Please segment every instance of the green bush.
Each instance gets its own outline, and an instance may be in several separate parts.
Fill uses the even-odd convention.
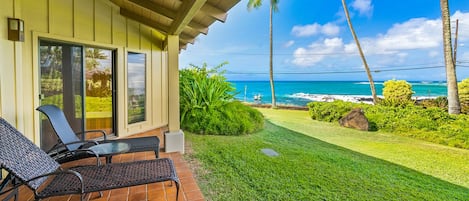
[[[411,84],[404,80],[389,80],[385,82],[384,81],[384,85],[383,92],[384,100],[381,100],[380,103],[381,105],[398,107],[399,106],[403,106],[412,105],[414,104],[411,98],[413,93]]]
[[[309,109],[309,113],[312,119],[330,122],[335,122],[337,121],[354,108],[362,106],[364,106],[364,104],[356,104],[339,100],[335,101],[331,103],[327,102],[311,102],[307,104],[307,105]]]
[[[459,97],[462,113],[466,113],[465,114],[469,113],[469,78],[463,80],[459,83],[458,84],[458,91]]]
[[[206,112],[212,111],[213,109],[222,107],[234,99],[234,95],[235,89],[226,79],[218,69],[227,63],[226,62],[217,66],[212,69],[208,69],[205,62],[202,67],[192,65],[188,68],[180,70],[180,101],[181,123],[185,122],[187,116],[194,115],[199,110]]]
[[[212,69],[208,69],[205,62],[202,67],[191,65],[191,67],[180,71],[180,105],[181,127],[191,132],[200,134],[223,135],[240,135],[254,132],[264,127],[262,114],[258,111],[242,104],[238,101],[234,101],[235,90],[218,69],[227,63],[221,64]]]
[[[436,107],[441,108],[446,110],[448,107],[448,101],[446,97],[442,96],[441,96],[434,99],[428,99],[422,100],[422,101],[417,103],[417,105],[420,105],[426,108],[432,107]]]
[[[469,128],[466,123],[469,122],[469,115],[462,114],[460,115],[450,115],[444,108],[434,107],[427,108],[420,106],[415,106],[411,105],[404,107],[399,107],[379,105],[368,105],[364,104],[348,103],[341,101],[330,102],[332,103],[322,102],[312,102],[308,104],[310,115],[312,119],[331,122],[336,122],[353,108],[362,108],[370,124],[370,130],[380,130],[424,140],[455,147],[469,149]]]
[[[182,127],[191,132],[199,134],[220,135],[239,135],[253,133],[263,128],[264,121],[262,114],[258,111],[237,101],[233,101],[222,107],[207,111],[197,110],[191,116],[186,116],[186,120]]]

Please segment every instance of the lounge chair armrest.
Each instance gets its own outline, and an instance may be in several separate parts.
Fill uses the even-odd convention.
[[[78,179],[80,183],[80,188],[78,192],[77,190],[77,193],[82,194],[84,193],[84,184],[83,179],[80,173],[76,171],[67,169],[66,170],[60,169],[59,170],[33,178],[25,182],[29,182],[40,178],[45,177],[56,175],[65,174],[70,174],[74,176]],[[34,191],[35,195],[37,196],[38,191]]]
[[[64,157],[69,156],[71,155],[69,154],[80,153],[87,153],[95,156],[97,161],[96,165],[98,166],[101,165],[101,161],[99,159],[100,156],[94,151],[90,149],[80,149],[69,151],[68,151],[60,157],[60,154],[58,149],[53,151],[56,151],[54,152],[50,152],[52,151],[51,149],[48,153],[50,155],[57,154],[55,160],[57,160]],[[94,141],[96,145],[98,143]],[[57,157],[58,155],[59,157]]]
[[[62,174],[71,174],[75,176],[79,181],[81,185],[80,189],[76,192],[82,194],[84,193],[84,183],[81,174],[73,170],[65,170],[59,169],[59,170],[46,174],[35,177],[27,181],[22,182],[24,181],[17,180],[18,182],[16,183],[8,189],[4,191],[0,192],[0,195],[2,195],[14,190],[23,185],[26,183],[45,177]],[[37,195],[37,191],[34,191],[35,195]]]
[[[86,134],[89,133],[101,133],[104,140],[106,140],[107,134],[104,130],[87,130],[83,132],[78,132],[75,134],[81,134],[83,135],[83,139],[87,138],[86,137]]]
[[[87,144],[85,143],[91,143],[97,145],[100,143],[95,140],[85,140],[83,141],[76,141],[63,144],[64,146],[74,144],[83,143]]]
[[[59,143],[55,145],[49,150],[46,153],[50,154],[55,152],[56,153],[58,153],[60,148],[63,148],[68,145],[81,143],[85,144],[87,143],[91,143],[95,145],[97,145],[100,143],[94,140],[86,140],[84,141],[76,141],[63,144],[65,143]]]
[[[94,151],[90,149],[76,149],[78,150],[70,151],[70,153],[79,153],[81,152],[91,154],[95,156],[97,161],[96,165],[99,166],[101,165],[101,161],[99,159],[100,156]]]

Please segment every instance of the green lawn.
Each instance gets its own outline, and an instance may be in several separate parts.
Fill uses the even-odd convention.
[[[321,140],[333,144],[374,157],[389,161],[450,182],[469,188],[469,150],[455,148],[391,134],[382,132],[366,132],[345,128],[339,127],[337,123],[331,123],[314,121],[309,118],[306,111],[259,109],[269,121],[277,125],[291,129],[295,131]]]
[[[195,159],[201,168],[197,168],[198,182],[207,200],[363,200],[469,200],[469,188],[465,187],[435,177],[395,163],[381,157],[373,157],[356,151],[319,140],[306,135],[312,133],[321,133],[321,136],[331,136],[340,131],[347,133],[350,129],[344,129],[334,125],[310,120],[301,116],[308,113],[295,111],[287,114],[282,110],[262,110],[269,120],[266,124],[263,131],[247,136],[203,136],[186,133],[187,140],[194,150],[185,156],[189,159]],[[383,145],[372,142],[375,137],[391,144],[409,140],[409,143],[413,141],[402,137],[396,138],[378,133],[367,134],[356,131],[350,132],[363,134],[367,137],[358,138],[356,144],[377,148],[361,148],[367,150],[378,150],[387,151]],[[270,157],[263,154],[260,150],[264,148],[270,148],[275,150],[281,155],[277,157]],[[354,144],[347,141],[352,137],[335,136],[330,139],[337,141],[344,141],[344,144]],[[294,127],[296,131],[287,129],[269,122],[287,124]],[[414,153],[409,153],[406,148],[399,155],[403,158]],[[458,176],[467,178],[469,174],[461,174]],[[448,166],[454,162],[449,159]],[[466,168],[469,163],[467,159],[465,163]],[[426,164],[431,169],[432,163]],[[417,155],[425,155],[418,151]],[[384,152],[380,155],[389,155]],[[441,146],[434,145],[437,149]],[[305,122],[299,122],[303,118]],[[428,161],[422,158],[418,160]]]

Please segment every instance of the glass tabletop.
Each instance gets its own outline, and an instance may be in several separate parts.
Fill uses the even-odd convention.
[[[88,148],[93,151],[97,154],[101,156],[110,155],[114,155],[116,154],[128,152],[130,148],[130,146],[128,143],[118,142],[108,142],[110,143],[106,143],[95,145]]]

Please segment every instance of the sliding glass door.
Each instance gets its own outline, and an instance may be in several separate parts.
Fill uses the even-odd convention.
[[[80,45],[41,40],[39,49],[40,79],[40,93],[41,105],[50,104],[56,105],[62,109],[70,124],[75,132],[81,132],[85,130],[96,129],[102,129],[109,133],[114,133],[114,125],[113,92],[113,77],[114,55],[112,50],[88,47]],[[58,142],[54,132],[50,127],[48,120],[43,116],[41,116],[41,147],[46,151]],[[87,138],[92,138],[97,137],[96,135],[92,135]]]

